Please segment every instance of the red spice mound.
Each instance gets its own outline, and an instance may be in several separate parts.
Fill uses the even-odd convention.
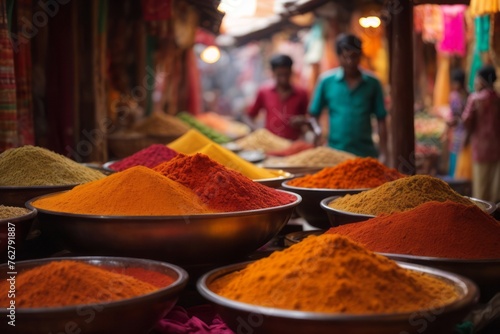
[[[293,186],[309,188],[349,189],[374,188],[379,186],[387,182],[396,180],[405,176],[394,169],[386,167],[374,158],[354,158],[341,163],[333,167],[328,167],[323,169],[315,174],[309,175],[291,180],[289,184]]]
[[[229,169],[203,154],[200,153],[188,156],[180,154],[171,160],[158,166],[153,169],[194,191],[201,199],[205,203],[212,209],[225,212],[242,211],[266,208],[280,206],[293,202],[296,198],[292,195],[278,191],[253,181],[240,173]]]
[[[162,163],[170,160],[175,157],[178,153],[170,148],[164,145],[158,144],[154,144],[130,156],[112,164],[109,168],[116,171],[122,171],[129,168],[137,166],[144,166],[149,168],[153,168]]]
[[[132,267],[128,268],[112,267],[103,267],[107,270],[116,273],[129,276],[152,285],[159,288],[163,288],[169,286],[175,281],[174,278],[164,274],[141,268]]]
[[[428,202],[419,206],[412,210],[380,216],[363,222],[344,225],[332,228],[325,233],[346,235],[373,251],[387,253],[406,254],[420,256],[462,259],[500,259],[500,223],[474,205],[469,206],[449,201],[444,202]]]

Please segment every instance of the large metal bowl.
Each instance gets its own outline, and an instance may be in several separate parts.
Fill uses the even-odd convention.
[[[30,212],[24,215],[12,218],[0,219],[0,261],[6,257],[8,258],[10,254],[14,260],[15,258],[15,250],[20,249],[24,241],[28,235],[34,220],[37,214],[37,210],[33,208]],[[9,246],[9,239],[10,235],[14,237],[11,242]],[[10,246],[11,246],[10,250],[14,251],[9,254],[8,251]]]
[[[73,189],[77,185],[75,184],[71,185],[43,186],[0,186],[0,205],[24,207],[26,202],[32,198],[56,192]]]
[[[273,171],[276,175],[276,177],[272,178],[260,179],[256,179],[253,181],[269,187],[274,188],[280,188],[282,183],[285,181],[292,179],[296,176],[292,174],[281,170]]]
[[[330,227],[327,213],[320,208],[320,203],[324,198],[332,196],[343,196],[349,194],[357,194],[367,189],[334,189],[312,188],[297,187],[290,185],[289,186],[288,181],[282,183],[282,187],[286,190],[299,194],[302,198],[302,201],[297,208],[297,213],[311,225],[321,229],[326,229]]]
[[[42,232],[70,250],[78,253],[137,257],[164,260],[172,263],[198,265],[216,263],[240,258],[254,251],[265,244],[275,236],[289,220],[294,209],[302,201],[299,195],[288,193],[295,196],[295,201],[286,205],[262,209],[236,212],[177,216],[103,216],[72,214],[38,209]],[[26,203],[31,209],[36,198]]]
[[[475,284],[466,278],[440,270],[412,264],[398,263],[401,267],[436,277],[455,287],[459,295],[456,301],[437,309],[422,310],[410,313],[367,315],[334,314],[296,311],[265,307],[239,302],[222,297],[211,291],[209,287],[214,280],[232,272],[243,269],[248,263],[240,263],[211,271],[199,279],[197,286],[199,293],[208,300],[216,304],[219,314],[232,330],[236,332],[268,333],[323,334],[338,333],[349,334],[414,333],[436,334],[451,333],[455,325],[461,321],[477,301],[478,297],[478,290]]]
[[[328,204],[342,196],[333,196],[323,199],[321,202],[321,208],[327,213],[331,226],[337,226],[352,223],[365,221],[371,218],[375,218],[375,215],[371,215],[355,213],[341,210],[330,207]],[[490,215],[494,213],[495,207],[493,203],[478,199],[469,197],[465,197],[470,200],[477,206]]]
[[[381,253],[381,254],[394,260],[431,267],[450,272],[466,277],[472,280],[478,285],[480,290],[481,301],[488,302],[495,294],[500,293],[500,259],[471,260],[469,259],[453,259],[432,257],[418,256],[399,254],[393,254]]]
[[[0,308],[0,316],[3,320],[0,324],[0,332],[7,334],[11,333],[34,334],[61,333],[79,333],[106,334],[112,333],[131,334],[147,333],[156,323],[160,319],[173,308],[179,294],[187,284],[188,276],[184,270],[174,265],[149,260],[106,257],[77,257],[73,258],[54,258],[20,262],[16,263],[15,271],[19,274],[26,270],[54,261],[69,260],[79,261],[98,266],[115,268],[125,273],[127,268],[141,268],[163,274],[172,277],[175,281],[170,285],[148,294],[132,298],[117,301],[95,304],[48,308],[15,308],[15,327],[8,325],[10,311],[5,308]],[[6,263],[0,267],[0,277],[3,282],[6,278],[8,270]]]

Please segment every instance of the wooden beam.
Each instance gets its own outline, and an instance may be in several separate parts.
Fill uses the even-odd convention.
[[[392,152],[390,161],[393,166],[403,173],[410,174],[416,174],[415,162],[414,99],[413,64],[413,5],[408,1],[401,2],[397,13],[392,16],[391,39],[392,37],[391,58],[391,94],[392,100],[391,129]]]
[[[413,4],[416,5],[427,4],[446,5],[463,4],[468,5],[470,4],[470,0],[412,0]]]

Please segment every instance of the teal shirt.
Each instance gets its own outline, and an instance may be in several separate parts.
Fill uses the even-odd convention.
[[[370,156],[377,157],[378,153],[372,139],[371,115],[380,120],[385,118],[387,114],[385,108],[382,87],[378,79],[367,73],[362,71],[362,79],[358,86],[351,90],[344,79],[344,72],[342,68],[337,68],[323,74],[319,80],[308,112],[314,116],[319,116],[326,106],[329,111],[329,122],[330,122],[328,143],[330,147],[349,152],[362,157]]]

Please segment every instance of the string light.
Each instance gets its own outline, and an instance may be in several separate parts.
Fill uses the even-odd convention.
[[[221,57],[221,53],[218,47],[213,45],[207,47],[201,52],[200,57],[205,63],[212,64],[217,62]]]
[[[369,16],[367,17],[361,17],[359,20],[359,24],[364,28],[368,28],[372,27],[373,28],[377,28],[381,25],[381,21],[379,17],[375,16]]]

